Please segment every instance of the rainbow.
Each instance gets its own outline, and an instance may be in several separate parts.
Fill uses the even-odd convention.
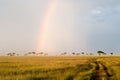
[[[50,21],[52,18],[52,14],[54,13],[56,6],[56,0],[50,0],[50,4],[49,2],[47,9],[43,18],[42,26],[41,24],[40,26],[40,30],[38,34],[39,34],[38,38],[37,41],[38,39],[37,43],[37,47],[35,51],[39,52],[40,51],[44,51],[45,47],[45,44],[47,40],[47,38],[49,34],[48,32],[50,28],[50,23],[51,25]]]
[[[50,1],[47,7],[45,14],[43,18],[43,21],[38,32],[37,46],[35,51],[38,52],[46,52],[52,54],[62,51],[71,51],[69,52],[76,51],[82,51],[86,50],[87,47],[90,47],[86,45],[88,44],[87,41],[88,32],[87,29],[87,21],[83,21],[82,19],[79,20],[80,22],[79,26],[74,25],[77,23],[74,20],[74,14],[78,13],[77,12],[77,11],[75,12],[73,3],[72,2],[70,3],[67,2],[62,0],[63,1],[55,0],[50,0]],[[84,8],[82,5],[80,9],[81,11],[80,17],[83,18],[83,14]],[[79,31],[77,30],[75,29],[79,29]]]

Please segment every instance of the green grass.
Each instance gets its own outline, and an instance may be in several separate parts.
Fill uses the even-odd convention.
[[[89,80],[91,76],[95,66],[92,62],[96,59],[101,61],[110,68],[112,69],[115,75],[116,79],[120,79],[120,57],[88,57],[90,56],[82,57],[78,56],[74,57],[70,56],[63,57],[48,57],[50,56],[40,57],[41,56],[37,57],[38,56],[34,57],[31,56],[27,57],[23,56],[19,57],[11,56],[13,57],[0,57],[0,79],[3,80]]]

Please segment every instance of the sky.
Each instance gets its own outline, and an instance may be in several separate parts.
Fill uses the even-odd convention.
[[[41,52],[47,52],[50,54],[57,54],[63,52],[92,52],[94,53],[100,50],[107,52],[114,52],[119,54],[120,50],[120,26],[120,1],[118,0],[65,0],[0,0],[0,55],[7,54],[5,53],[12,52],[16,52],[21,54],[32,51]]]

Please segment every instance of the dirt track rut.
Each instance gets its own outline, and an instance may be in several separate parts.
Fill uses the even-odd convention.
[[[95,70],[92,75],[90,80],[115,80],[113,76],[113,74],[111,70],[112,69],[110,69],[103,64],[102,62],[96,61],[94,62],[96,66],[95,69]]]

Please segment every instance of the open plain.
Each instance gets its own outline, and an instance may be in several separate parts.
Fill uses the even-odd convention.
[[[120,57],[118,56],[5,56],[1,56],[0,59],[0,79],[3,80],[120,80]]]

